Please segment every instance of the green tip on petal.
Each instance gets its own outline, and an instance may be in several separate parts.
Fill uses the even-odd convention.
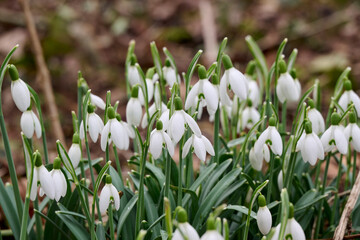
[[[180,209],[178,212],[178,222],[180,223],[184,223],[188,221],[187,212],[186,213],[185,209],[181,208]]]
[[[311,99],[308,100],[308,105],[309,105],[311,109],[315,108],[315,104],[313,100]]]
[[[171,67],[171,63],[169,59],[166,59],[165,62],[165,66],[167,67]]]
[[[290,74],[294,80],[295,79],[297,78],[297,74],[296,69],[291,69]]]
[[[115,111],[113,107],[108,107],[107,111],[107,115],[109,119],[114,119],[116,115],[115,116]]]
[[[344,86],[345,90],[347,91],[352,90],[352,84],[350,80],[348,78],[346,81],[345,79]]]
[[[135,86],[134,85],[132,89],[131,96],[133,98],[137,98],[138,96],[139,87],[140,86],[136,85]]]
[[[312,133],[312,123],[310,121],[306,121],[304,128],[305,126],[305,130],[306,134],[308,134]]]
[[[252,107],[253,105],[252,101],[250,100],[252,99],[247,99],[247,106]]]
[[[40,167],[42,164],[42,159],[40,154],[38,150],[36,150],[33,155],[33,157],[35,164],[36,167]]]
[[[258,200],[258,205],[261,207],[265,207],[266,205],[266,200],[264,196],[265,195],[260,194],[262,195],[259,195]]]
[[[11,64],[7,66],[9,67],[8,68],[9,74],[12,80],[14,81],[19,79],[19,74],[16,67],[14,66],[16,65]]]
[[[254,74],[255,72],[256,66],[256,62],[253,60],[251,60],[248,64],[246,70],[246,74],[250,76]]]
[[[199,79],[206,79],[207,77],[206,70],[204,66],[200,65],[199,65],[198,69],[198,73]]]
[[[91,104],[89,104],[87,110],[88,113],[93,113],[95,110],[95,106]]]
[[[174,98],[175,111],[176,110],[182,110],[183,108],[182,102],[181,98],[177,96],[177,97]]]
[[[73,134],[72,143],[79,144],[80,142],[80,138],[78,133],[76,132]]]
[[[335,113],[332,113],[331,118],[331,125],[338,125],[341,119],[340,113],[339,115],[337,112],[333,112]]]
[[[217,74],[213,74],[212,77],[212,83],[215,85],[219,85],[220,81],[219,82],[219,78]]]
[[[130,58],[130,65],[133,66],[137,63],[137,59],[135,55],[133,53]]]
[[[110,175],[107,174],[106,177],[106,184],[111,184],[112,183],[112,179]]]
[[[352,110],[349,114],[349,122],[352,123],[356,123],[356,115]]]
[[[232,61],[231,60],[229,56],[225,54],[224,56],[223,54],[222,61],[223,63],[226,70],[227,70],[233,67]]]
[[[292,203],[290,203],[289,206],[289,219],[293,218],[294,216],[294,207]]]
[[[211,213],[209,217],[207,220],[207,231],[211,230],[215,230],[216,228],[215,223],[215,219],[213,215]]]
[[[163,124],[161,120],[158,120],[156,124],[156,129],[158,130],[162,130],[163,128]]]
[[[61,167],[61,159],[58,157],[57,156],[54,160],[53,165],[53,169],[60,169]]]
[[[284,60],[280,60],[280,62],[278,64],[279,73],[281,74],[286,72],[287,70],[286,64]]]
[[[270,117],[269,122],[269,126],[275,126],[276,125],[276,121],[275,117],[271,116],[273,117]]]
[[[152,79],[155,73],[154,68],[149,68],[146,73],[146,78],[148,79]]]

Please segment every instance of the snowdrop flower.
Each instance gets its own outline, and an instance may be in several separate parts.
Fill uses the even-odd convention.
[[[314,133],[317,134],[323,133],[325,130],[325,122],[323,117],[320,112],[316,109],[313,100],[309,99],[308,104],[310,107],[309,112],[308,110],[307,116],[310,121],[312,124],[312,128]]]
[[[137,62],[135,54],[130,57],[130,66],[128,68],[128,73],[127,71],[128,76],[128,80],[131,87],[137,84],[141,84],[141,77],[136,66],[136,62]]]
[[[354,149],[358,152],[360,152],[360,129],[356,122],[356,116],[354,112],[351,112],[349,116],[349,123],[345,129],[344,133],[346,138],[352,145]]]
[[[352,90],[352,83],[348,80],[346,80],[344,84],[345,91],[344,92],[340,98],[338,103],[345,112],[348,106],[351,102],[354,104],[355,109],[357,113],[358,118],[360,118],[360,99],[358,95]]]
[[[204,162],[205,162],[206,158],[206,152],[207,152],[212,156],[216,155],[215,154],[213,147],[210,141],[204,136],[203,135],[199,136],[193,134],[185,143],[183,147],[182,158],[185,158],[189,152],[192,145],[194,148],[194,150],[197,157]]]
[[[260,115],[259,113],[253,105],[251,100],[249,98],[247,102],[247,107],[245,107],[241,114],[241,125],[243,129],[247,128],[250,129],[252,128],[254,124],[258,122],[260,119]]]
[[[306,239],[305,234],[300,224],[295,220],[294,215],[294,207],[292,203],[290,203],[289,210],[289,214],[287,223],[285,231],[285,239],[286,237],[286,236],[291,235],[293,240],[304,240]]]
[[[344,133],[344,127],[341,125],[339,125],[341,118],[339,114],[335,112],[331,116],[331,125],[324,133],[321,137],[321,141],[325,152],[329,152],[333,150],[336,147],[339,151],[342,154],[346,155],[348,150],[348,141]]]
[[[30,92],[25,82],[19,78],[19,75],[17,69],[14,65],[10,64],[12,65],[8,65],[8,69],[11,79],[12,79],[11,84],[11,91],[12,97],[15,103],[15,104],[20,111],[25,112],[30,106],[31,99],[30,96]]]
[[[116,210],[118,210],[120,206],[120,199],[119,194],[117,190],[112,183],[112,180],[110,175],[107,175],[106,178],[106,183],[102,190],[99,199],[100,214],[105,214],[108,208],[111,200],[113,202]]]
[[[260,231],[263,235],[267,235],[270,232],[272,224],[272,217],[271,213],[266,205],[266,200],[264,196],[262,195],[261,194],[258,198],[259,210],[258,208],[257,217],[257,224]]]
[[[211,84],[207,78],[206,74],[206,70],[204,66],[200,65],[198,69],[199,79],[199,80],[191,89],[187,96],[185,103],[185,110],[187,110],[192,107],[196,109],[197,102],[196,97],[197,97],[201,94],[204,96],[208,110],[210,110],[210,112],[216,112],[216,111],[218,107],[218,102],[219,100],[218,93],[215,87]]]
[[[143,129],[147,127],[148,125],[148,119],[146,111],[143,115],[142,121],[141,122],[141,126]],[[149,110],[148,108],[150,119],[151,117],[158,109],[156,109],[156,106],[154,102],[149,108]],[[161,101],[161,112],[165,112],[167,110],[167,106],[163,103]],[[165,128],[164,130],[166,130]]]
[[[179,142],[185,131],[185,123],[187,123],[190,128],[196,136],[201,137],[201,132],[199,127],[194,119],[182,109],[182,101],[180,97],[175,97],[174,99],[175,111],[173,115],[171,117],[169,122],[168,131],[169,136],[171,137],[174,143],[175,144]]]
[[[99,108],[103,110],[105,110],[106,105],[104,101],[98,96],[94,95],[95,94],[90,93],[90,100],[92,105],[94,105]]]
[[[74,168],[75,169],[79,164],[81,159],[81,155],[80,140],[79,136],[76,132],[75,134],[74,132],[72,140],[72,144],[68,152],[68,155],[71,161]]]
[[[126,109],[126,119],[129,125],[139,126],[141,121],[142,115],[142,109],[141,104],[138,98],[138,94],[139,90],[138,85],[135,85],[132,89],[131,97],[127,104]]]
[[[30,196],[30,200],[34,201],[36,198],[37,190],[39,184],[40,187],[43,191],[50,199],[54,199],[55,197],[55,192],[54,183],[53,179],[51,175],[42,163],[41,154],[37,151],[36,151],[33,156],[35,164],[33,172],[33,178],[31,188]]]
[[[183,236],[190,240],[198,240],[200,239],[198,234],[196,230],[187,222],[187,215],[186,211],[182,208],[180,208],[180,210],[178,212],[178,226],[173,235],[172,240],[185,240]]]
[[[166,132],[164,132],[163,125],[162,123],[159,119],[156,124],[156,129],[155,129],[151,132],[150,139],[149,151],[153,156],[155,159],[159,158],[162,152],[163,144],[165,143],[169,153],[171,157],[174,155],[174,146],[170,138]]]
[[[275,126],[276,125],[276,121],[274,117],[269,118],[269,127],[263,132],[261,134],[257,141],[255,142],[254,149],[255,153],[259,159],[261,157],[260,153],[261,154],[264,144],[266,144],[270,145],[270,147],[273,153],[277,155],[281,155],[283,150],[283,145],[281,137]]]
[[[168,130],[169,123],[170,119],[170,102],[168,102],[167,107],[165,110],[163,110],[161,115],[159,119],[163,124],[163,128],[165,131]]]
[[[244,75],[239,71],[233,67],[230,57],[228,55],[224,55],[222,58],[223,64],[224,62],[225,71],[223,76],[220,81],[220,100],[223,105],[227,105],[229,106],[231,105],[231,101],[227,93],[228,86],[230,85],[236,96],[241,100],[246,100],[247,98],[248,88],[247,81]]]
[[[278,188],[280,192],[281,192],[281,191],[283,188],[283,175],[284,175],[282,170],[280,170],[280,171],[277,178]]]
[[[324,149],[322,144],[319,138],[312,130],[312,125],[310,121],[306,121],[305,126],[305,133],[303,133],[297,143],[296,150],[297,151],[301,151],[301,154],[303,159],[305,163],[308,162],[313,166],[317,163],[317,159],[323,160],[324,158]]]
[[[203,236],[202,236],[200,240],[224,240],[223,236],[216,230],[215,221],[214,217],[211,215],[210,215],[207,221],[207,230]]]
[[[134,138],[135,137],[135,133],[131,126],[121,120],[120,115],[116,115],[113,107],[109,107],[107,110],[108,117],[109,119],[105,126],[104,127],[101,134],[101,148],[104,152],[108,143],[110,145],[112,141],[113,141],[116,147],[120,150],[127,150],[129,147],[129,137]]]
[[[277,95],[280,102],[283,103],[286,101],[293,102],[298,101],[301,91],[301,87],[299,81],[295,81],[293,77],[287,72],[286,68],[286,64],[284,60],[282,60],[278,63],[280,75],[277,83],[276,90]]]
[[[40,138],[42,133],[41,130],[41,126],[39,120],[35,114],[31,109],[28,110],[23,112],[20,121],[20,125],[23,132],[28,139],[32,138],[34,134],[35,131],[37,138]]]
[[[166,81],[168,85],[169,85],[171,89],[176,81],[179,85],[180,84],[180,80],[179,82],[180,77],[181,76],[177,75],[175,70],[171,65],[170,61],[167,59],[166,58],[165,65],[162,70],[163,70],[163,74]]]
[[[255,72],[256,64],[254,60],[253,60],[251,61],[250,61],[247,67],[245,77],[247,81],[248,87],[248,100],[249,98],[252,102],[254,106],[258,106],[258,105],[260,102],[260,92],[259,87],[256,81],[253,77],[253,76]]]
[[[155,74],[154,68],[151,68],[147,70],[146,75],[145,82],[146,82],[148,97],[148,101],[149,103],[152,99],[154,95],[154,80],[153,82],[154,76],[154,72]]]
[[[88,131],[90,135],[90,137],[94,143],[97,142],[98,137],[101,132],[102,132],[104,125],[102,119],[94,112],[95,110],[95,106],[91,104],[88,106],[87,112],[89,113],[86,116],[86,122],[87,126],[86,127],[86,131]],[[84,139],[84,129],[83,120],[80,125],[80,129],[79,133],[80,135],[80,139]]]
[[[61,161],[59,157],[57,157],[54,159],[53,166],[53,170],[51,170],[50,175],[52,176],[54,184],[55,192],[55,199],[57,202],[61,199],[60,198],[65,196],[67,191],[67,185],[65,177],[62,171],[60,170],[61,166]]]
[[[260,154],[255,154],[254,146],[253,149],[252,147],[249,153],[249,160],[251,165],[255,170],[260,171],[262,170],[263,162],[264,159],[267,163],[270,161],[270,154],[268,146],[265,144],[264,143],[262,150],[258,153]]]

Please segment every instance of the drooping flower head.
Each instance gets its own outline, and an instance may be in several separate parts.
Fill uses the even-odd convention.
[[[352,111],[349,115],[349,123],[345,129],[344,132],[346,139],[350,142],[354,149],[358,152],[360,152],[360,129],[356,122],[357,122],[356,114]]]
[[[33,174],[33,178],[31,188],[30,196],[30,200],[34,201],[36,198],[37,191],[38,187],[39,186],[42,191],[51,199],[55,199],[55,192],[54,183],[53,179],[51,175],[42,163],[41,154],[37,151],[36,151],[33,156],[33,160],[35,164]]]
[[[215,154],[214,149],[211,143],[205,136],[201,135],[202,136],[198,136],[194,133],[185,143],[183,147],[182,158],[185,158],[189,152],[191,147],[193,147],[195,153],[198,158],[204,162],[205,162],[206,158],[206,152],[207,152],[212,156],[216,155]]]
[[[323,117],[321,114],[315,107],[314,101],[311,98],[308,102],[308,104],[310,108],[307,114],[308,118],[312,124],[312,128],[314,133],[317,134],[323,133],[325,130],[325,122]]]
[[[249,160],[252,167],[253,168],[258,171],[261,171],[262,169],[264,159],[267,163],[270,161],[270,152],[268,147],[265,143],[259,153],[255,154],[255,149],[256,148],[252,147],[249,153]]]
[[[69,149],[68,154],[69,157],[71,161],[74,168],[75,169],[79,164],[81,159],[81,155],[80,140],[78,133],[74,133],[73,136],[72,140],[72,144]]]
[[[20,121],[20,125],[22,130],[27,138],[29,138],[29,139],[33,137],[34,133],[36,133],[37,138],[40,138],[42,133],[41,128],[40,122],[38,118],[35,114],[31,109],[31,105],[28,110],[23,112]]]
[[[90,94],[90,101],[92,105],[94,105],[99,108],[103,110],[105,109],[106,105],[104,101],[100,97],[95,95],[91,93]]]
[[[344,133],[344,128],[340,123],[341,118],[339,114],[335,112],[331,114],[331,125],[324,133],[321,137],[321,141],[325,152],[329,152],[333,150],[336,147],[342,155],[343,154],[347,154],[348,148],[348,141]]]
[[[130,66],[128,68],[128,73],[127,71],[128,76],[128,80],[131,87],[137,84],[141,84],[141,78],[137,68],[135,64],[137,63],[137,60],[135,55],[133,54],[130,58]]]
[[[117,190],[112,183],[112,179],[110,175],[107,175],[106,178],[106,183],[102,190],[99,199],[100,214],[105,214],[107,209],[108,209],[109,205],[110,204],[114,203],[115,208],[117,211],[120,207],[120,199],[119,194]]]
[[[286,64],[284,60],[282,60],[278,62],[280,76],[279,77],[276,88],[276,92],[280,102],[283,103],[286,101],[291,102],[295,102],[299,100],[301,92],[301,88],[300,84],[298,80],[294,80],[293,75],[294,76],[295,72],[293,70],[292,72],[293,76],[287,71],[286,66]]]
[[[30,96],[30,92],[25,82],[19,78],[19,74],[15,65],[10,64],[8,67],[9,74],[11,78],[11,91],[12,97],[15,103],[15,104],[20,111],[25,112],[30,106],[31,100]]]
[[[323,160],[324,158],[324,149],[322,144],[319,138],[312,130],[312,124],[310,121],[306,120],[305,125],[305,131],[297,142],[296,151],[300,151],[303,159],[305,163],[308,162],[313,166],[317,163],[317,159]]]
[[[175,69],[171,66],[171,63],[169,59],[166,59],[165,61],[165,65],[162,70],[163,70],[163,74],[166,81],[170,88],[172,88],[175,82],[179,84],[180,84],[180,76],[176,74],[176,73]]]
[[[207,231],[202,236],[200,240],[224,240],[223,236],[216,230],[215,221],[215,219],[213,215],[211,214],[208,219],[207,222]]]
[[[306,239],[305,234],[300,224],[295,220],[294,215],[294,207],[292,203],[290,203],[289,208],[289,214],[287,223],[285,231],[285,239],[287,239],[287,236],[291,236],[293,240],[304,240]]]
[[[222,58],[223,65],[224,63],[225,71],[223,77],[221,78],[220,85],[220,100],[223,105],[231,106],[231,101],[227,93],[228,86],[230,85],[231,88],[234,92],[237,97],[241,100],[246,100],[247,98],[248,91],[248,87],[246,78],[240,71],[233,67],[233,65],[229,56],[225,54]]]
[[[344,86],[345,90],[341,97],[340,98],[338,103],[345,112],[349,104],[353,103],[356,111],[357,113],[358,118],[360,118],[360,99],[358,95],[352,90],[352,85],[351,81],[347,79],[346,81],[345,79]]]
[[[256,68],[256,64],[254,60],[253,60],[248,63],[245,76],[247,80],[248,90],[248,99],[250,99],[255,107],[259,105],[260,101],[260,96],[261,96],[258,84],[257,83],[255,78],[254,77],[255,70]]]
[[[172,240],[186,240],[184,239],[198,240],[200,239],[198,234],[196,230],[187,222],[187,215],[186,211],[182,208],[180,206],[180,210],[178,212],[178,228],[176,229],[172,238]]]
[[[91,104],[88,105],[88,106],[86,118],[86,122],[87,126],[86,127],[86,131],[88,131],[90,135],[91,140],[95,143],[97,140],[99,135],[102,131],[104,126],[102,119],[95,113],[95,106]],[[80,139],[84,139],[85,135],[84,134],[84,128],[83,121],[81,121],[79,132],[80,134]]]
[[[127,104],[126,109],[126,119],[128,124],[136,126],[139,126],[141,121],[142,115],[142,109],[141,104],[138,97],[139,90],[139,86],[138,85],[134,85],[132,89],[131,97]]]
[[[164,142],[166,146],[171,157],[174,155],[174,146],[170,138],[166,132],[164,131],[162,122],[159,119],[156,124],[156,129],[155,129],[151,132],[150,139],[149,151],[153,156],[156,159],[160,157],[162,152]]]
[[[267,235],[270,231],[272,224],[272,218],[271,213],[266,205],[266,201],[265,197],[261,194],[258,198],[258,202],[259,208],[257,214],[257,224],[260,231],[263,235]]]
[[[255,123],[257,123],[260,119],[260,115],[259,113],[254,106],[251,99],[248,99],[247,102],[247,106],[245,107],[241,113],[241,120],[239,128],[238,130],[240,130],[240,125],[241,127],[241,129],[245,129],[246,128],[251,129]]]
[[[55,199],[57,202],[61,199],[60,198],[65,196],[67,191],[67,185],[65,177],[63,173],[60,169],[61,169],[61,161],[59,157],[57,157],[54,159],[53,166],[53,170],[51,170],[50,175],[52,176],[54,184],[55,192]]]

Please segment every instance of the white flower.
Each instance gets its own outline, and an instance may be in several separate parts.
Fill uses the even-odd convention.
[[[187,110],[192,107],[196,108],[197,103],[196,98],[197,97],[201,94],[203,94],[206,102],[207,108],[212,112],[216,112],[216,111],[218,107],[218,103],[219,99],[217,90],[216,89],[210,82],[206,77],[206,71],[205,67],[201,66],[198,68],[199,76],[199,80],[191,89],[187,96],[185,103],[185,110]]]
[[[15,66],[11,64],[12,65],[8,65],[8,68],[11,79],[12,79],[11,84],[11,91],[12,97],[18,109],[23,112],[27,110],[30,106],[31,99],[30,96],[30,92],[25,82],[19,78],[19,75],[17,70]]]
[[[164,130],[168,130],[169,123],[170,119],[169,115],[170,113],[170,109],[168,108],[164,111],[162,111],[162,113],[159,119],[163,124],[163,128]]]
[[[200,240],[224,240],[223,236],[216,230],[207,230],[203,236],[202,236]]]
[[[342,155],[343,154],[347,154],[348,148],[348,141],[344,133],[344,128],[341,124],[340,126],[339,123],[341,118],[339,114],[337,113],[333,113],[331,117],[331,124],[332,124],[324,133],[321,137],[321,141],[323,145],[324,149],[325,152],[329,152],[333,150],[336,147]]]
[[[118,120],[119,115],[118,114],[116,119],[115,116],[115,112],[113,108],[114,107],[109,107],[107,111],[107,112],[109,119],[105,126],[104,127],[101,134],[101,148],[104,152],[108,143],[110,145],[112,141],[113,141],[116,147],[120,150],[127,150],[129,147],[129,137],[134,138],[135,137],[135,133],[133,129],[125,122]]]
[[[53,168],[50,173],[53,179],[55,191],[55,199],[57,202],[61,199],[60,198],[65,196],[67,191],[67,185],[65,177],[63,173],[60,169],[61,165],[61,161],[59,157],[57,157],[54,159]]]
[[[95,109],[93,105],[88,105],[88,113],[86,116],[86,120],[87,126],[86,128],[89,133],[91,138],[93,142],[97,142],[98,137],[101,132],[102,132],[104,125],[102,120],[94,111]],[[84,139],[84,128],[83,121],[81,121],[79,135],[80,133],[80,139]]]
[[[174,146],[170,138],[166,132],[164,132],[163,126],[161,121],[158,121],[156,125],[156,129],[155,129],[151,132],[150,139],[149,151],[153,156],[155,159],[159,158],[162,152],[163,144],[165,143],[169,153],[171,157],[174,155]]]
[[[257,107],[260,102],[260,91],[257,83],[256,80],[252,79],[249,75],[245,74],[246,80],[247,78],[248,91],[248,95],[247,97],[251,100],[253,105]]]
[[[199,127],[194,119],[183,110],[182,109],[182,102],[180,97],[175,97],[174,102],[175,107],[175,111],[171,118],[169,122],[168,131],[169,136],[172,138],[174,143],[176,144],[180,140],[183,135],[185,131],[185,123],[187,123],[190,128],[194,133],[196,135],[199,137],[201,136],[201,132]]]
[[[54,199],[55,197],[55,187],[53,179],[51,175],[42,163],[41,157],[39,152],[35,152],[34,157],[35,165],[33,173],[33,179],[31,187],[30,198],[33,202],[36,198],[38,183],[40,183],[40,187],[43,191],[50,199]]]
[[[346,138],[352,145],[354,149],[358,152],[360,152],[360,129],[358,125],[356,123],[356,117],[354,112],[351,112],[349,118],[349,122],[350,122],[345,129],[344,132]]]
[[[176,229],[172,238],[172,240],[185,240],[183,236],[184,236],[189,240],[198,240],[200,239],[198,234],[196,230],[187,222],[187,215],[186,211],[182,208],[181,207],[178,213],[178,224],[177,229]]]
[[[189,152],[192,145],[194,147],[194,151],[196,155],[200,160],[205,161],[206,159],[206,153],[207,151],[210,155],[214,156],[215,154],[213,147],[210,141],[204,136],[203,135],[199,136],[193,134],[186,142],[183,147],[182,158],[185,158]]]
[[[338,104],[339,102],[339,104],[343,110],[345,112],[348,106],[351,102],[354,104],[355,109],[357,113],[358,118],[360,118],[360,99],[358,95],[352,90],[352,85],[350,81],[348,80],[346,80],[344,84],[345,91],[344,92],[340,98]]]
[[[35,114],[32,110],[28,110],[23,112],[20,121],[20,125],[22,130],[27,138],[32,138],[32,137],[35,131],[37,138],[40,138],[42,133],[41,132],[41,126],[39,120]]]
[[[261,156],[261,150],[263,149],[263,145],[265,144],[269,144],[271,149],[273,153],[277,155],[281,155],[283,150],[283,145],[281,137],[275,126],[276,122],[275,118],[271,117],[269,120],[269,125],[267,129],[263,132],[261,134],[257,141],[255,142],[254,149],[255,153],[259,159]]]
[[[241,114],[241,123],[242,129],[246,128],[251,129],[255,123],[257,123],[260,119],[260,114],[252,104],[253,103],[249,102],[247,107],[245,107]],[[251,101],[250,99],[249,101]]]
[[[127,104],[126,109],[126,119],[129,125],[139,126],[141,121],[142,115],[142,107],[138,97],[138,90],[139,90],[137,85],[135,85],[132,90],[131,98],[130,99]]]
[[[296,150],[297,151],[301,151],[301,154],[303,159],[305,163],[308,162],[313,166],[317,163],[317,159],[323,160],[324,158],[324,149],[322,144],[319,138],[316,134],[312,132],[311,123],[309,121],[305,123],[305,131],[301,136],[297,143]]]
[[[257,214],[257,224],[260,231],[263,235],[267,235],[270,232],[272,224],[272,217],[271,213],[266,205],[266,201],[264,196],[262,195],[261,194],[258,198],[259,208]]]
[[[143,129],[147,127],[148,126],[148,122],[149,120],[147,116],[147,115],[146,111],[143,115],[141,123],[141,126]],[[149,107],[148,112],[149,110],[149,117],[151,118],[156,111],[157,110],[156,108],[156,104],[154,103]],[[167,108],[165,104],[161,102],[161,112],[163,112],[167,110]],[[164,130],[166,130],[165,128]]]
[[[129,83],[131,87],[137,84],[141,84],[141,78],[137,68],[135,65],[135,62],[129,66],[128,69],[128,77]]]
[[[100,109],[104,110],[106,106],[105,102],[99,97],[91,93],[90,94],[90,98],[91,104],[95,105],[95,106],[100,108]]]
[[[106,183],[102,190],[99,199],[100,214],[105,214],[107,209],[108,209],[110,202],[111,201],[113,201],[115,206],[115,209],[118,210],[120,206],[120,199],[119,194],[117,190],[112,183],[112,180],[109,174],[106,177]]]
[[[280,191],[283,189],[283,175],[284,175],[282,170],[281,170],[278,175],[277,180],[279,192]]]
[[[281,103],[283,103],[286,101],[293,102],[298,101],[301,93],[301,88],[300,84],[298,80],[294,80],[291,75],[287,72],[283,73],[281,73],[276,87],[276,91],[278,98]]]
[[[222,60],[226,69],[223,76],[222,77],[220,83],[220,100],[223,105],[227,105],[229,106],[231,105],[231,101],[227,93],[228,86],[230,85],[235,94],[240,100],[244,100],[247,98],[248,88],[247,81],[245,77],[241,72],[234,68],[230,59],[228,55],[224,55]]]
[[[325,130],[325,122],[323,117],[319,111],[314,107],[314,104],[312,100],[309,100],[308,104],[309,102],[310,109],[307,114],[308,119],[309,119],[312,124],[312,128],[314,133],[317,134],[323,133]]]
[[[71,161],[74,168],[74,169],[78,166],[81,159],[81,153],[80,142],[79,135],[76,133],[74,133],[72,141],[72,144],[70,148],[69,147],[68,155]]]
[[[163,70],[163,74],[166,81],[171,89],[176,81],[179,85],[180,84],[180,80],[179,82],[180,76],[178,75],[176,75],[176,71],[175,70],[171,65],[170,61],[167,59],[166,58],[165,65],[162,70]]]
[[[251,165],[255,170],[260,171],[261,171],[263,163],[263,159],[264,160],[267,162],[271,161],[270,160],[270,154],[268,146],[265,144],[264,143],[263,148],[258,154],[255,154],[254,146],[253,148],[251,148],[249,155],[249,160]]]

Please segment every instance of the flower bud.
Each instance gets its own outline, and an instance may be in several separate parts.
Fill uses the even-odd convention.
[[[19,74],[16,67],[14,66],[16,65],[10,64],[9,63],[8,68],[9,74],[12,80],[14,81],[19,79]]]

